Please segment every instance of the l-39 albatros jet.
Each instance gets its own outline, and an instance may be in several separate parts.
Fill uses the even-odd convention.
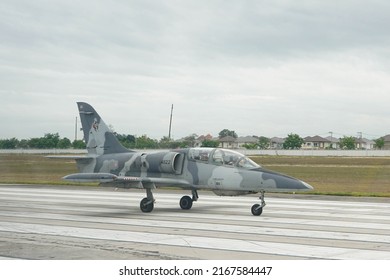
[[[247,157],[235,151],[218,148],[190,148],[148,153],[129,150],[122,146],[118,140],[91,105],[83,102],[77,102],[88,153],[86,156],[70,157],[76,160],[80,173],[68,175],[63,178],[68,181],[83,182],[100,182],[103,186],[107,184],[119,188],[137,188],[146,190],[146,197],[140,201],[140,208],[142,212],[151,212],[154,208],[154,201],[153,190],[160,187],[174,186],[191,192],[191,196],[186,195],[181,198],[179,204],[181,208],[187,210],[191,209],[193,202],[198,200],[198,190],[212,190],[216,195],[225,196],[235,196],[259,193],[260,203],[253,204],[251,211],[253,215],[258,216],[262,214],[265,205],[264,195],[265,191],[278,192],[288,192],[314,189],[309,184],[291,177],[265,169],[260,166]]]

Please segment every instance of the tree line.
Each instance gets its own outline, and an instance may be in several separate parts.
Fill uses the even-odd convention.
[[[218,140],[209,135],[200,137],[195,134],[190,135],[180,140],[173,140],[167,137],[163,137],[160,141],[151,138],[146,135],[138,136],[114,133],[123,146],[130,149],[172,149],[179,148],[194,147],[196,143],[200,143],[200,147],[218,147],[220,143],[219,139],[229,136],[237,139],[238,137],[234,130],[224,129],[219,134]],[[0,149],[81,149],[85,149],[86,146],[83,140],[78,140],[70,141],[67,137],[61,138],[58,133],[46,133],[43,137],[19,140],[15,138],[7,139],[0,139]],[[297,134],[290,133],[285,139],[283,145],[283,149],[300,149],[304,143],[304,139]],[[357,138],[345,136],[339,139],[339,145],[341,149],[352,150],[357,149]],[[246,144],[242,146],[247,149],[269,149],[270,145],[270,139],[265,137],[258,137],[258,143]],[[375,148],[382,149],[384,145],[384,138],[375,139]]]
[[[58,133],[46,133],[43,137],[20,140],[16,138],[4,139],[0,139],[0,149],[72,149],[85,149],[87,144],[82,140],[74,140],[73,142],[69,139],[65,137],[62,139]],[[174,140],[164,137],[159,141],[151,138],[146,135],[138,136],[114,133],[115,135],[123,146],[130,149],[173,149],[178,148],[193,147],[196,141],[197,137],[195,134],[191,135],[180,140]],[[219,143],[218,141],[205,139],[202,143],[202,146],[206,147],[218,147]]]
[[[47,133],[42,137],[36,138],[24,139],[20,140],[16,138],[4,139],[0,139],[0,149],[67,149],[71,148],[78,149],[84,149],[86,146],[83,140],[76,140],[72,142],[67,137],[61,138],[58,133]]]
[[[46,133],[43,137],[20,140],[16,138],[6,139],[0,139],[0,149],[71,149],[69,148],[78,149],[85,149],[87,144],[82,140],[78,140],[70,141],[67,137],[61,138],[59,133]],[[124,147],[131,149],[169,149],[193,147],[199,138],[197,134],[192,134],[180,140],[173,140],[167,137],[164,137],[160,140],[152,139],[146,135],[138,136],[113,132],[113,133]],[[201,147],[218,147],[220,142],[217,140],[212,139],[210,134],[201,141]],[[224,128],[219,134],[219,139],[228,135],[237,138],[237,134],[233,131]]]

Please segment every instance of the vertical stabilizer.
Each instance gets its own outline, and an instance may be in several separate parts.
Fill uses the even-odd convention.
[[[88,153],[99,156],[104,154],[121,153],[126,153],[130,151],[125,148],[121,144],[115,136],[104,122],[99,115],[92,106],[87,103],[81,102],[77,102],[81,122]]]

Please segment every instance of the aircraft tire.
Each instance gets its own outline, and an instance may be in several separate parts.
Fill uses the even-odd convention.
[[[254,204],[251,209],[252,214],[255,216],[260,216],[262,214],[263,208],[259,206],[261,205],[257,204]]]
[[[141,200],[140,204],[140,208],[142,212],[147,213],[152,212],[154,208],[154,203],[147,203],[150,201],[146,198],[145,198]]]
[[[188,210],[192,208],[193,202],[192,198],[189,196],[183,196],[180,200],[180,207],[184,210]]]

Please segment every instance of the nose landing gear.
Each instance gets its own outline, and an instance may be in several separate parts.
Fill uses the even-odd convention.
[[[179,204],[182,210],[188,210],[192,208],[193,202],[198,200],[199,197],[197,192],[196,190],[192,190],[192,198],[189,196],[184,196],[180,199],[180,203]]]
[[[180,205],[181,209],[186,210],[188,210],[192,208],[193,202],[192,198],[189,196],[183,196],[180,200]]]
[[[265,191],[262,191],[261,190],[259,199],[261,200],[261,204],[254,204],[251,208],[251,213],[255,216],[260,216],[262,214],[263,210],[263,208],[266,204],[264,199],[264,195]]]

